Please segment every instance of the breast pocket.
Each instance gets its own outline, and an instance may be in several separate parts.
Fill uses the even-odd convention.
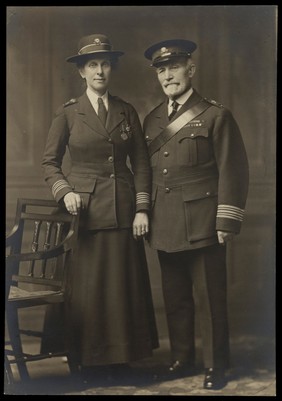
[[[186,166],[192,166],[208,162],[211,159],[212,149],[207,128],[192,128],[184,127],[177,135],[177,160],[179,165]]]

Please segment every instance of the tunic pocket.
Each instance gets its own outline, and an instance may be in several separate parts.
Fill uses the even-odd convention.
[[[74,191],[75,192],[79,193],[82,199],[84,210],[88,208],[89,203],[90,199],[90,194],[93,194],[96,186],[97,179],[90,176],[80,175],[71,174],[68,178],[69,181]]]
[[[208,138],[208,128],[190,128],[184,127],[177,135],[177,157],[178,165],[189,166],[193,166],[199,164],[204,163],[210,160],[211,156],[211,146],[210,142]]]
[[[218,195],[217,180],[210,180],[207,181],[183,187],[182,189],[186,220],[187,240],[190,241],[196,241],[212,237],[216,235],[216,217],[218,201]]]

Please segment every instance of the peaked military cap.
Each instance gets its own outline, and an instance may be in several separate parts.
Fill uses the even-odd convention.
[[[162,63],[170,60],[176,57],[190,57],[192,52],[197,48],[197,44],[189,40],[181,39],[173,39],[169,40],[165,40],[151,46],[145,51],[144,56],[148,59],[152,61],[152,66],[157,66]]]
[[[124,52],[118,51],[114,51],[112,45],[109,40],[107,36],[102,34],[94,34],[85,36],[80,39],[78,46],[78,52],[77,54],[66,59],[67,62],[77,63],[77,62],[87,58],[92,55],[100,54],[102,55],[106,54],[116,58],[124,54]]]

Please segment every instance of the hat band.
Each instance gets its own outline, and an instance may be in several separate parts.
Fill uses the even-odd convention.
[[[87,45],[83,47],[78,51],[78,55],[81,55],[89,53],[92,49],[92,51],[107,50],[111,51],[111,45],[110,45],[106,43],[100,43],[98,44],[93,44]]]
[[[153,63],[160,62],[161,62],[164,58],[166,62],[169,58],[174,57],[190,57],[191,55],[191,53],[183,52],[168,52],[156,57],[153,61]]]

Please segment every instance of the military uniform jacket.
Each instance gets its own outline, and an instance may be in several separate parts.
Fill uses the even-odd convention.
[[[137,113],[131,105],[118,98],[109,95],[109,103],[106,126],[101,123],[85,92],[80,98],[72,100],[59,108],[52,123],[48,136],[42,163],[45,179],[52,191],[53,196],[59,203],[68,192],[73,191],[81,195],[84,206],[82,217],[85,227],[89,229],[106,229],[132,227],[135,212],[142,210],[148,211],[150,207],[151,187],[151,177],[149,159],[146,145]],[[66,176],[62,170],[62,160],[68,147],[72,164],[70,173]]]
[[[203,112],[185,125],[156,152],[152,155],[150,160],[153,174],[151,230],[149,241],[153,248],[170,252],[199,248],[218,243],[216,230],[239,233],[243,217],[248,188],[248,163],[244,144],[238,126],[229,110],[214,101],[209,101],[209,107]],[[167,112],[167,102],[163,102],[150,113],[144,120],[144,131],[148,145],[169,123]],[[187,102],[181,107],[171,121],[204,99],[194,90]]]

